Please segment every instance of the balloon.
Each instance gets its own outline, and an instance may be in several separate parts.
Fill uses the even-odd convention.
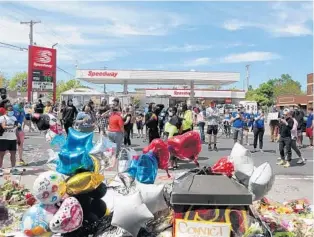
[[[35,124],[36,123],[38,130],[42,131],[44,130],[48,130],[50,127],[50,119],[49,115],[45,114],[35,114],[32,116],[32,120]]]
[[[47,162],[46,161],[46,165],[47,165],[49,169],[54,170],[56,170],[58,155],[58,153],[53,151],[52,149],[49,149],[47,150],[49,158]]]
[[[36,179],[33,185],[33,193],[36,199],[40,201],[41,203],[46,204],[55,204],[59,202],[66,191],[66,188],[64,180],[62,176],[58,173],[54,171],[46,171],[48,172],[41,173]]]
[[[52,219],[49,224],[49,226],[52,232],[57,233],[68,233],[73,231],[77,229],[82,225],[83,219],[83,211],[81,206],[77,199],[73,197],[68,197],[70,198],[65,199],[57,212]]]
[[[129,232],[133,236],[137,236],[141,227],[145,227],[145,223],[154,218],[153,214],[149,210],[142,200],[141,194],[138,192],[134,193],[134,194],[126,196],[116,196],[114,202],[114,210],[111,225],[119,227]]]
[[[93,141],[93,133],[83,133],[76,130],[72,128],[69,128],[69,131],[66,144],[65,143],[65,148],[69,151],[73,151],[82,150],[86,151],[88,153],[90,152],[93,146],[92,139]]]
[[[275,177],[272,168],[268,162],[265,162],[254,170],[252,175],[250,178],[248,187],[249,191],[253,194],[253,200],[255,201],[260,199],[264,197],[271,189],[274,183]]]
[[[128,171],[130,167],[131,163],[133,159],[139,157],[139,156],[135,150],[131,148],[122,148],[122,149],[120,152],[118,159],[118,172],[121,173]]]
[[[99,162],[100,166],[100,170],[99,172],[101,173],[106,169],[114,167],[116,158],[115,153],[116,148],[116,144],[110,141],[107,137],[101,136],[100,138],[94,146],[89,153],[91,158],[93,159],[97,159]]]
[[[239,143],[237,143],[239,142],[235,143],[229,157],[229,160],[232,161],[235,159],[239,158],[237,157],[242,157],[246,156],[247,157],[251,157],[251,155],[250,151],[243,146]]]
[[[104,179],[103,175],[91,172],[82,172],[84,173],[79,173],[73,176],[67,180],[66,185],[66,190],[67,194],[72,195],[89,192],[95,189],[102,183]]]
[[[59,158],[57,161],[57,167],[56,169],[59,173],[70,176],[75,174],[79,170],[93,171],[94,169],[93,161],[92,160],[89,156],[84,150],[78,151],[70,151],[66,150],[63,148],[59,153]]]
[[[171,153],[176,157],[182,160],[194,160],[194,162],[198,165],[197,159],[202,147],[200,137],[198,133],[199,132],[191,131],[184,134],[173,137],[168,139],[168,148]]]
[[[57,124],[51,125],[50,126],[50,130],[56,134],[62,134],[63,132],[62,126],[56,123]]]
[[[136,176],[137,171],[138,163],[140,157],[135,156],[135,158],[134,156],[130,162],[130,165],[128,170],[128,174],[133,178],[137,177]]]
[[[98,159],[91,155],[90,156],[93,162],[94,170],[95,173],[100,173],[101,169],[100,162]]]
[[[66,138],[65,135],[61,134],[56,134],[52,139],[50,142],[50,146],[53,147],[60,148],[64,146],[66,142]]]
[[[105,151],[104,138],[104,136],[100,136],[99,140],[97,142],[93,147],[89,153],[90,154],[94,155],[101,154]]]
[[[89,171],[94,171],[93,162],[91,158],[90,158],[88,154],[92,147],[93,146],[92,141],[93,137],[93,133],[82,133],[70,128],[65,145],[64,145],[59,153],[59,158],[57,164],[57,170],[58,172],[69,176],[74,174],[81,169]]]
[[[136,180],[142,183],[148,184],[152,184],[154,183],[157,176],[158,170],[158,165],[157,160],[155,156],[152,152],[147,152],[149,153],[143,154],[141,155],[138,161],[137,166],[136,176]]]
[[[234,167],[233,163],[228,160],[228,157],[223,157],[219,159],[213,167],[211,167],[212,172],[215,173],[220,174],[224,174],[228,176],[229,177],[231,177],[234,171]]]
[[[46,205],[39,203],[41,204],[36,204],[29,208],[23,215],[21,222],[21,229],[24,233],[25,235],[30,236],[41,236],[49,230],[49,223],[58,209],[53,205]]]
[[[154,214],[160,211],[167,209],[168,207],[165,200],[164,195],[164,184],[154,185],[156,184],[143,184],[139,183],[138,182],[137,187],[141,194],[143,201],[152,214]]]
[[[158,160],[158,167],[161,169],[168,170],[169,162],[170,155],[168,149],[168,145],[161,139],[154,139],[148,146],[143,149],[143,152],[144,154],[150,151],[152,151],[156,156]]]
[[[57,125],[57,118],[52,114],[47,114],[49,118],[49,124],[50,128],[53,126]]]

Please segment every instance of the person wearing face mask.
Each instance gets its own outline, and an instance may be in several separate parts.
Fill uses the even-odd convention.
[[[73,104],[73,101],[70,99],[69,98],[67,105],[63,110],[62,117],[62,122],[64,125],[65,130],[68,135],[68,131],[69,127],[72,127],[75,119],[78,113],[77,109],[76,108]]]
[[[259,110],[257,114],[255,115],[253,128],[254,138],[254,145],[253,143],[254,148],[254,152],[256,152],[257,144],[257,140],[259,140],[259,148],[262,153],[263,151],[263,138],[265,130],[264,127],[264,114],[262,110]]]
[[[180,132],[182,125],[183,119],[178,116],[177,115],[177,108],[175,107],[170,107],[168,111],[168,121],[165,125],[165,134],[166,134],[168,138],[178,135],[182,132]],[[177,158],[172,155],[170,157],[170,165],[169,169],[177,169],[178,167]]]
[[[154,111],[154,104],[152,103],[150,103],[148,107],[148,112],[145,116],[145,125],[147,126],[148,130],[148,135],[149,143],[156,138],[160,138],[159,132],[158,129],[158,118]]]
[[[3,174],[3,168],[2,170],[4,156],[7,150],[10,154],[11,166],[12,167],[10,173],[14,175],[20,175],[22,172],[15,168],[16,166],[16,159],[17,141],[17,137],[16,132],[17,128],[21,126],[22,125],[18,124],[17,120],[14,115],[13,107],[11,104],[7,104],[6,107],[6,115],[0,117],[0,122],[2,129],[3,134],[0,134],[0,176],[4,175]]]
[[[293,127],[294,123],[294,122],[291,116],[290,110],[286,108],[283,112],[283,117],[278,121],[280,122],[279,127],[279,132],[280,136],[279,141],[279,149],[281,161],[277,162],[277,165],[282,165],[287,168],[288,167],[290,167],[290,163],[292,158],[291,144],[292,146],[291,131]],[[286,148],[287,156],[287,160],[285,160],[286,156],[285,154],[285,150]]]

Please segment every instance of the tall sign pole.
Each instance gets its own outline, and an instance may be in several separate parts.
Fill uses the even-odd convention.
[[[33,45],[33,26],[36,24],[41,23],[41,21],[35,21],[31,20],[30,22],[20,22],[20,24],[26,24],[30,26],[29,40],[30,38],[28,57],[29,55],[28,68],[28,75],[27,86],[27,90],[28,102],[31,102],[32,100],[32,74],[30,73],[32,69],[31,62],[32,59],[31,50],[30,50]]]

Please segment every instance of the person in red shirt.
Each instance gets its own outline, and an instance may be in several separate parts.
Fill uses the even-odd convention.
[[[124,137],[124,122],[118,107],[116,106],[114,106],[110,115],[109,120],[108,132],[107,134],[109,139],[117,145],[116,157],[118,157],[120,152]]]

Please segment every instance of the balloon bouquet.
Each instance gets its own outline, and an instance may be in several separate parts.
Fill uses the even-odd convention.
[[[202,149],[200,137],[198,133],[194,131],[191,131],[184,134],[169,138],[166,142],[161,139],[154,139],[148,146],[143,149],[143,153],[146,154],[150,152],[155,155],[158,161],[158,168],[166,170],[169,178],[170,176],[168,170],[170,154],[174,155],[176,157],[181,160],[185,160],[192,161],[198,166],[199,166],[198,160],[198,156]]]
[[[105,202],[101,199],[107,192],[106,186],[103,182],[104,178],[102,174],[104,169],[102,163],[103,157],[99,154],[104,151],[99,145],[99,141],[94,147],[92,141],[93,137],[93,133],[82,133],[70,128],[68,136],[65,144],[61,149],[56,158],[55,163],[56,170],[44,172],[37,177],[33,185],[33,193],[38,202],[27,210],[24,214],[21,223],[21,229],[26,236],[49,236],[53,233],[73,233],[73,236],[80,236],[80,229],[86,228],[105,216],[108,211]],[[92,156],[88,153],[93,152]]]
[[[52,147],[56,147],[60,148],[61,147],[65,144],[66,140],[66,138],[63,132],[62,126],[57,122],[57,118],[54,115],[50,114],[42,114],[34,113],[32,117],[32,122],[36,124],[39,131],[46,131],[46,141],[49,142]]]

